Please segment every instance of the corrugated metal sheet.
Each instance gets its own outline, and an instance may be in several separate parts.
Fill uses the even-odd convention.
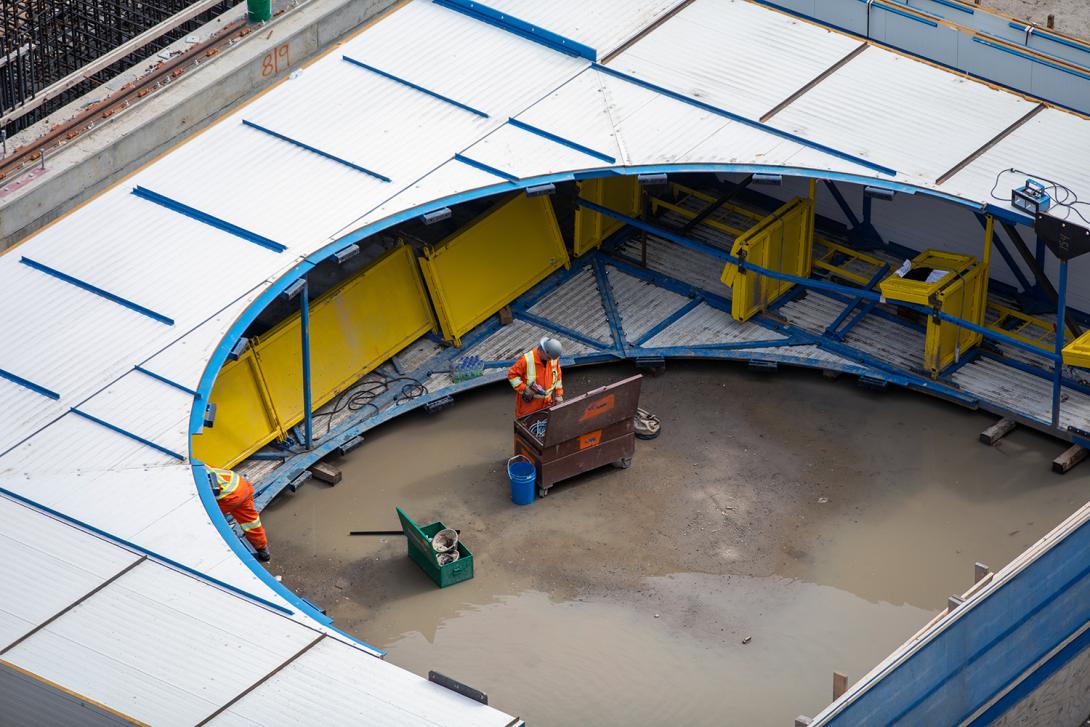
[[[292,724],[364,724],[379,727],[400,727],[407,724],[440,725],[447,727],[508,727],[512,718],[493,708],[459,697],[450,691],[431,683],[420,684],[418,679],[407,672],[389,668],[377,659],[359,659],[350,647],[327,638],[310,649],[277,674],[248,694],[211,723],[217,727]]]
[[[748,117],[757,119],[860,45],[859,41],[744,0],[697,0],[612,61],[610,66],[672,90]]]
[[[627,343],[632,344],[687,303],[689,299],[643,280],[622,272],[613,266],[606,266],[607,276],[625,337]]]
[[[588,267],[577,273],[570,279],[529,308],[528,312],[593,339],[602,342],[605,347],[611,345],[612,336],[608,318],[606,314],[594,272]]]
[[[14,642],[140,559],[139,555],[116,547],[96,537],[47,517],[0,496],[0,522],[4,523],[0,536],[0,578],[4,595],[0,602],[0,652]]]
[[[962,389],[1003,408],[1026,413],[1043,422],[1051,421],[1051,401],[1053,384],[1050,379],[1011,368],[991,359],[982,358],[960,368],[951,378]],[[1090,396],[1064,387],[1061,395],[1060,426],[1064,428],[1071,425],[1084,429],[1090,421]]]
[[[1034,108],[1035,104],[1022,98],[949,73],[898,54],[872,47],[842,67],[770,120],[772,125],[889,167],[914,180],[930,184]]]
[[[872,177],[868,168],[669,97],[432,2],[412,2],[115,188],[43,230],[0,261],[0,332],[9,344],[0,355],[0,368],[60,394],[57,402],[2,379],[0,401],[8,422],[0,433],[0,470],[6,487],[260,595],[279,599],[224,543],[199,499],[189,467],[131,435],[189,455],[184,429],[191,403],[189,395],[131,370],[137,363],[184,386],[195,386],[215,346],[251,300],[298,261],[346,232],[425,203],[483,188],[511,184],[451,158],[463,149],[506,171],[528,176],[614,165],[506,124],[510,116],[612,157],[621,165],[691,163],[787,164]],[[213,606],[194,581],[170,587],[171,603],[157,600],[163,586],[140,565],[124,588],[112,586],[19,648],[26,664],[81,693],[158,722],[199,720],[229,696],[200,679],[237,666],[234,643],[194,616]],[[1029,108],[1026,101],[871,48],[772,119],[774,124],[801,132],[811,141],[890,164],[928,183]],[[755,118],[852,51],[856,42],[749,2],[698,0],[624,52],[612,66],[709,104]],[[1083,118],[1049,109],[989,150],[944,187],[978,203],[989,202],[997,173],[1013,165],[1087,191],[1090,129]],[[392,722],[423,721],[449,712],[425,681],[386,666],[359,682],[327,683],[321,707],[334,723],[361,714],[387,715]],[[601,0],[595,4],[521,4],[516,14],[605,50],[629,38],[671,6],[674,0]],[[726,298],[721,260],[650,237],[646,245],[649,268]],[[848,344],[899,366],[917,366],[922,355],[922,334],[870,315],[849,335]],[[676,294],[643,289],[615,270],[609,273],[629,336],[639,336],[684,302]],[[607,331],[584,273],[536,309],[596,339]],[[983,396],[1047,397],[1047,382],[982,360],[958,372]],[[288,246],[281,254],[130,194],[137,184]],[[708,307],[682,318],[678,343],[771,333],[734,324]],[[469,350],[489,360],[510,360],[533,345],[545,330],[518,320]],[[234,618],[255,627],[246,637],[276,649],[294,639],[299,627],[244,603]],[[19,263],[23,254],[174,320],[172,326]],[[814,294],[782,308],[800,326],[818,332],[842,305]],[[486,113],[486,118],[345,61],[344,55]],[[1089,262],[1073,265],[1072,303],[1090,308]],[[1086,422],[1083,397],[1068,391],[1064,422]],[[338,162],[243,124],[244,119],[349,162]],[[152,635],[164,638],[168,664],[147,663]],[[130,433],[116,432],[67,411],[77,405]],[[374,668],[362,652],[345,652],[346,672]],[[824,351],[793,347],[766,353],[826,360]],[[493,715],[443,692],[465,710],[457,719]],[[402,359],[416,369],[434,350],[423,346]],[[596,348],[565,339],[569,356],[596,352]],[[449,375],[437,370],[427,383],[433,392],[449,384]],[[622,248],[635,261],[642,256],[638,239]],[[995,194],[1004,199],[1016,178],[1003,178]],[[708,243],[725,246],[730,238],[700,231]],[[388,184],[349,165],[358,165],[390,177]],[[55,557],[79,563],[77,547]],[[256,693],[275,700],[271,682]],[[266,709],[255,695],[248,714]],[[12,577],[29,589],[25,573]]]
[[[159,725],[191,725],[199,722],[295,654],[318,635],[311,630],[203,584],[190,577],[153,565],[142,563],[5,654],[8,661],[63,686],[76,687],[80,693],[103,704],[115,705],[138,720]]]
[[[683,346],[692,346],[763,341],[786,340],[786,336],[752,323],[736,321],[726,312],[702,303],[645,343],[645,347],[652,348]]]

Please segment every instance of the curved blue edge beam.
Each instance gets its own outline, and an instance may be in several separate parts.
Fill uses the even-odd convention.
[[[625,175],[698,172],[707,173],[770,173],[880,187],[911,195],[925,194],[1009,221],[1022,224],[1033,224],[1033,219],[1010,211],[923,187],[868,176],[782,166],[739,164],[692,164],[609,167],[551,174],[511,180],[457,193],[415,206],[359,228],[320,248],[303,259],[261,293],[231,326],[210,357],[198,384],[189,422],[190,456],[196,489],[212,523],[242,562],[273,591],[307,615],[375,654],[384,655],[382,651],[333,626],[332,619],[321,613],[272,576],[252,555],[230,527],[220,510],[208,485],[203,464],[193,458],[192,435],[200,432],[203,425],[205,403],[209,401],[214,383],[232,348],[261,312],[283,292],[319,263],[347,245],[355,243],[391,227],[429,212],[453,205],[547,183]]]

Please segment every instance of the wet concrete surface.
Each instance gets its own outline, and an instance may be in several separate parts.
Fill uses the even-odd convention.
[[[593,724],[789,725],[798,714],[815,714],[830,700],[833,670],[859,678],[971,584],[974,560],[1000,568],[1090,497],[1090,467],[1059,477],[1049,467],[1061,444],[1019,428],[993,449],[977,443],[977,435],[995,419],[909,392],[861,390],[849,376],[833,382],[811,371],[749,372],[740,364],[670,363],[665,376],[645,379],[642,405],[661,416],[664,431],[656,441],[641,441],[629,470],[606,468],[559,486],[527,508],[512,505],[503,463],[511,451],[513,395],[502,384],[460,397],[454,407],[435,416],[413,413],[370,433],[365,444],[338,463],[345,475],[337,487],[309,483],[295,495],[281,497],[263,513],[275,559],[269,568],[291,588],[328,609],[336,625],[389,652],[388,660],[423,675],[433,668],[489,693],[491,704],[538,725]],[[458,529],[475,556],[475,579],[440,591],[407,557],[404,537],[348,537],[348,530],[397,530],[396,504],[422,524],[438,519]],[[568,371],[564,381],[571,395],[628,375],[628,364]]]

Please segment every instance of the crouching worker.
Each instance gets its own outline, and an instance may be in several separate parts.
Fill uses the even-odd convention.
[[[520,419],[534,412],[563,401],[563,390],[561,370],[559,359],[562,352],[562,345],[558,339],[543,337],[533,349],[518,358],[508,373],[508,380],[516,393],[515,406],[515,418]]]
[[[215,468],[206,466],[213,493],[223,514],[232,516],[242,529],[246,538],[255,550],[257,559],[262,562],[269,562],[271,558],[268,549],[267,538],[258,513],[255,507],[253,497],[254,493],[252,484],[232,470]]]

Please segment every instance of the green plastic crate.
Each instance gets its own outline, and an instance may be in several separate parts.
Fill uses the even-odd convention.
[[[396,507],[407,541],[408,555],[439,587],[443,588],[473,578],[473,554],[459,538],[457,545],[459,560],[440,566],[436,559],[436,554],[431,545],[431,537],[448,526],[439,521],[420,527],[399,507]]]

